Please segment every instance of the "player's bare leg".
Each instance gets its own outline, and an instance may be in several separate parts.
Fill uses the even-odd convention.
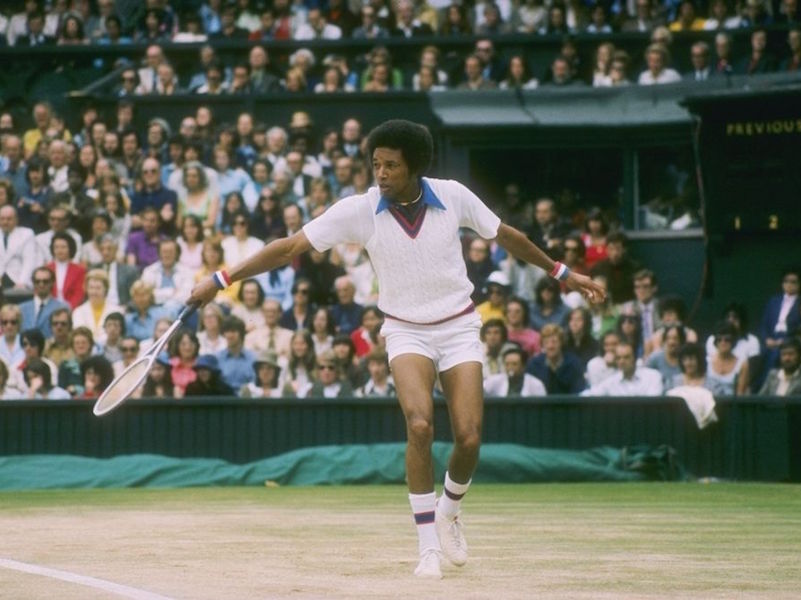
[[[434,490],[433,461],[431,455],[431,447],[433,440],[433,401],[432,394],[436,373],[433,362],[424,356],[415,354],[402,354],[392,360],[391,367],[401,408],[405,416],[407,433],[406,468],[410,502],[417,527],[420,561],[414,573],[419,576],[441,578],[440,561],[440,546],[436,531],[435,520],[436,496]]]
[[[483,419],[482,366],[477,362],[468,362],[457,365],[439,375],[447,399],[454,444],[454,450],[450,458],[442,495],[437,503],[436,514],[436,525],[443,553],[454,565],[463,566],[467,559],[467,547],[459,517],[461,500],[468,489],[479,458]]]

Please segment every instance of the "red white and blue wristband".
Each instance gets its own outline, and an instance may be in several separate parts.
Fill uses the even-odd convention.
[[[212,278],[215,283],[220,290],[224,290],[230,286],[232,282],[230,276],[226,270],[219,270],[213,273]]]
[[[553,270],[549,273],[550,277],[560,281],[565,281],[568,277],[570,273],[570,269],[565,265],[559,261],[555,261]]]

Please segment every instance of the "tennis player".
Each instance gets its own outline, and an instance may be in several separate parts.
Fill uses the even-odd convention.
[[[382,330],[407,430],[406,466],[410,503],[417,529],[420,558],[415,575],[441,579],[441,556],[460,567],[468,558],[460,518],[460,504],[469,487],[478,460],[483,417],[481,321],[470,298],[473,287],[467,276],[459,230],[467,226],[484,239],[493,239],[515,257],[538,266],[594,302],[603,300],[604,290],[587,277],[574,273],[558,262],[554,262],[522,233],[501,221],[474,193],[456,181],[423,177],[432,159],[433,141],[426,127],[407,121],[393,119],[378,126],[369,134],[368,143],[376,185],[363,194],[342,199],[289,238],[277,239],[227,272],[219,271],[196,286],[189,301],[207,303],[223,288],[290,262],[295,257],[311,249],[323,252],[340,243],[353,242],[366,248],[379,281],[379,308],[387,315]],[[446,397],[454,442],[440,498],[436,498],[431,451],[433,439],[433,388],[438,375]]]

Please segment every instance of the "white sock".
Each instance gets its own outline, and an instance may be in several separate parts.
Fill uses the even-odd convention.
[[[435,522],[436,492],[432,492],[425,494],[409,494],[409,499],[416,525],[418,536],[418,541],[419,551],[421,555],[428,550],[440,550],[440,546],[436,531]]]
[[[437,507],[441,514],[450,519],[455,518],[459,511],[462,498],[469,488],[472,479],[466,483],[462,484],[454,482],[450,477],[449,473],[446,471],[444,483],[443,492],[439,500]]]

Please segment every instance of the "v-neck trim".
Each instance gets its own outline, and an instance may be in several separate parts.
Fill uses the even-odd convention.
[[[424,204],[414,221],[409,221],[401,211],[393,205],[388,208],[390,213],[408,236],[412,239],[416,239],[422,227],[428,207],[428,205]]]

